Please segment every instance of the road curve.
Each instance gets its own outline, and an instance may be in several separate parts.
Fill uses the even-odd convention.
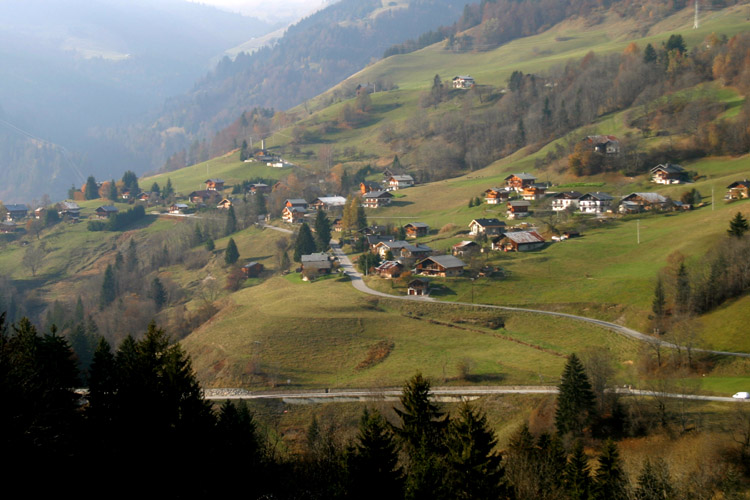
[[[534,309],[484,304],[460,302],[443,302],[447,304],[451,304],[509,311],[533,313],[568,318],[596,325],[642,342],[648,343],[671,349],[686,349],[685,347],[661,340],[621,325],[601,320],[565,313]],[[333,252],[339,260],[342,269],[350,278],[354,287],[361,292],[377,296],[400,300],[421,301],[435,301],[434,298],[418,296],[396,296],[370,289],[364,281],[361,274],[355,269],[348,256],[341,250],[340,245],[331,241],[331,247]],[[691,348],[692,352],[750,358],[750,353],[720,351],[695,348]]]

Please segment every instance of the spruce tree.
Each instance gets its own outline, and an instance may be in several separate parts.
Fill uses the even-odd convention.
[[[650,459],[646,458],[641,471],[638,477],[637,486],[635,493],[635,497],[639,500],[669,500],[676,499],[674,489],[671,483],[669,471],[667,465],[661,458],[657,459],[652,463]]]
[[[85,187],[85,191],[84,195],[86,200],[93,200],[99,198],[98,187],[94,176],[89,176],[86,183]]]
[[[318,252],[324,252],[330,247],[331,233],[331,226],[328,218],[324,211],[319,210],[316,216],[314,225],[315,229],[315,238],[316,248]]]
[[[657,54],[653,46],[649,43],[646,47],[644,51],[644,62],[647,63],[651,63],[656,61],[657,59]]]
[[[690,279],[685,264],[681,263],[677,273],[675,302],[677,311],[683,314],[687,313],[690,309],[691,290]]]
[[[237,222],[233,206],[230,206],[228,211],[226,224],[225,229],[225,235],[229,235],[234,233],[237,229]]]
[[[209,236],[208,237],[205,243],[205,245],[206,248],[209,252],[213,252],[215,249],[215,244],[213,239]]]
[[[505,473],[502,463],[502,456],[495,452],[496,440],[495,435],[488,425],[486,416],[479,411],[475,411],[468,403],[464,403],[461,407],[457,418],[451,420],[448,434],[447,445],[445,485],[450,498],[469,500],[494,500],[508,497],[509,490],[505,482]]]
[[[161,196],[161,190],[157,182],[154,182],[151,187],[151,192],[159,196]]]
[[[303,222],[298,232],[294,247],[293,261],[297,262],[301,262],[301,255],[308,255],[314,253],[316,249],[316,244],[309,226]]]
[[[233,239],[234,238],[230,238],[227,245],[225,253],[225,264],[230,265],[236,263],[240,256],[236,245]]]
[[[571,354],[562,374],[561,382],[558,388],[557,408],[555,415],[555,423],[558,433],[562,435],[570,432],[577,436],[581,434],[590,421],[595,404],[595,396],[582,363],[575,354]]]
[[[361,204],[357,203],[356,212],[356,230],[360,230],[367,227],[368,223],[364,207]]]
[[[111,304],[116,299],[116,285],[114,273],[111,265],[108,265],[105,271],[100,294],[100,308],[103,309]]]
[[[267,215],[267,209],[266,205],[265,196],[263,193],[257,193],[254,195],[255,207],[255,211],[256,215]]]
[[[108,199],[113,202],[117,200],[118,196],[118,193],[116,184],[114,180],[114,179],[110,181],[109,188]]]
[[[403,498],[403,472],[398,463],[398,446],[387,422],[377,410],[369,411],[365,409],[359,423],[359,430],[354,444],[348,456],[347,461],[350,477],[350,493],[353,498],[370,499],[374,500]]]
[[[138,265],[138,256],[135,240],[132,236],[130,240],[126,255],[126,268],[127,272],[131,273],[135,271]]]
[[[623,470],[617,446],[611,439],[608,439],[601,454],[598,459],[598,466],[594,476],[594,483],[592,491],[592,500],[626,500],[629,498],[627,488],[627,478]]]
[[[652,310],[658,323],[665,316],[666,312],[666,301],[665,294],[661,277],[658,277],[657,282],[655,289],[654,296],[652,303]]]
[[[162,192],[162,195],[165,199],[170,197],[174,194],[174,190],[171,182],[171,178],[168,178],[165,186]]]
[[[154,302],[157,311],[161,310],[167,301],[167,293],[165,288],[163,284],[159,278],[155,277],[152,282],[151,291],[151,296]]]
[[[741,212],[737,212],[735,216],[730,222],[730,226],[727,231],[730,236],[737,238],[742,238],[745,233],[750,229],[747,219],[744,218]]]
[[[402,241],[406,239],[406,231],[404,227],[402,226],[398,227],[397,238],[400,241]]]
[[[124,173],[122,178],[123,188],[129,190],[132,196],[136,196],[140,190],[136,174],[132,171],[129,170]]]
[[[592,483],[588,461],[584,451],[582,442],[579,439],[575,444],[566,464],[563,473],[563,478],[564,488],[567,494],[567,498],[571,500],[588,500],[590,496],[590,492]]]

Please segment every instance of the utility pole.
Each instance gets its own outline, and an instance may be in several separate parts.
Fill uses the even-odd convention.
[[[640,244],[640,221],[638,218],[637,223],[637,244]]]
[[[716,210],[715,209],[714,198],[714,188],[712,185],[711,191],[712,195],[711,196],[711,203],[712,211]]]
[[[693,29],[698,29],[699,27],[699,5],[698,0],[695,0],[695,5],[694,24]]]

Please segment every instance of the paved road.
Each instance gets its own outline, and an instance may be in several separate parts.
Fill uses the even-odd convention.
[[[384,388],[378,389],[318,390],[287,392],[263,392],[255,393],[241,389],[206,389],[205,398],[209,400],[242,399],[281,399],[289,401],[300,400],[310,402],[344,402],[356,400],[396,400],[402,395],[402,388]],[[488,386],[484,387],[436,387],[431,390],[432,396],[436,398],[445,397],[468,398],[490,395],[521,394],[556,394],[559,390],[554,386]],[[619,388],[614,391],[623,396],[661,397],[720,402],[750,403],[750,400],[727,397],[669,393],[623,388]]]
[[[599,326],[639,341],[660,345],[662,347],[672,349],[685,349],[685,347],[661,340],[629,328],[610,322],[566,313],[516,307],[460,302],[444,302],[448,304],[452,304],[510,311],[534,313],[567,318],[585,322]],[[361,274],[355,269],[347,255],[342,251],[339,245],[332,242],[331,246],[334,253],[340,261],[342,269],[350,278],[354,287],[358,290],[368,294],[400,300],[425,301],[435,301],[433,298],[417,296],[397,296],[388,294],[370,289],[363,280]],[[719,351],[705,349],[691,348],[694,352],[750,358],[750,353]]]

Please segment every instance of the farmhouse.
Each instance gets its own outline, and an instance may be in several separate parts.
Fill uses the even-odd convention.
[[[495,218],[479,218],[471,221],[469,225],[470,233],[472,235],[486,234],[489,235],[497,235],[504,231],[506,223]]]
[[[414,245],[409,244],[400,249],[398,260],[405,264],[412,264],[416,261],[428,257],[433,253],[433,249],[429,246],[420,244]]]
[[[365,236],[369,250],[373,253],[377,253],[376,247],[379,243],[384,242],[391,242],[396,239],[391,235],[367,235]]]
[[[463,272],[465,263],[456,257],[447,255],[429,257],[421,261],[416,264],[416,272],[425,275],[447,277],[460,276]]]
[[[172,214],[184,214],[188,207],[185,203],[172,203],[169,207],[169,213]]]
[[[302,199],[286,199],[284,205],[285,207],[292,208],[298,208],[307,209],[308,207],[308,203],[306,200]]]
[[[614,199],[610,194],[599,192],[595,192],[591,193],[587,193],[579,198],[578,203],[580,212],[584,213],[593,214],[604,213],[610,210]]]
[[[77,203],[70,201],[59,202],[57,206],[59,217],[68,217],[72,219],[78,219],[80,216],[80,212],[81,208]]]
[[[271,187],[264,183],[254,183],[249,186],[248,191],[251,195],[260,194],[265,194],[271,192]]]
[[[224,209],[228,210],[233,204],[231,199],[227,198],[223,198],[217,205],[217,209]]]
[[[577,191],[567,191],[558,193],[553,197],[552,204],[552,211],[562,211],[566,209],[571,206],[577,209],[578,205],[579,199],[583,194]]]
[[[206,186],[206,190],[211,191],[222,191],[224,188],[225,181],[221,179],[207,179],[205,182]]]
[[[452,246],[452,254],[455,256],[461,256],[473,254],[479,252],[480,248],[479,244],[473,241],[469,240],[465,240]]]
[[[357,230],[361,233],[366,236],[375,235],[384,235],[387,231],[386,226],[380,225],[373,225]]]
[[[535,231],[518,231],[505,233],[504,236],[493,240],[492,246],[492,250],[513,251],[522,252],[535,250],[543,247],[546,244],[544,238]]]
[[[360,191],[363,195],[369,192],[382,190],[382,186],[378,183],[369,181],[364,181],[360,183]]]
[[[676,184],[689,182],[688,173],[682,166],[675,164],[667,163],[665,164],[660,164],[651,169],[652,181],[658,184]]]
[[[725,200],[734,200],[745,199],[750,197],[750,181],[746,179],[742,181],[735,181],[727,187],[727,192],[725,196]]]
[[[511,201],[507,203],[507,209],[506,214],[509,219],[515,219],[525,217],[530,215],[529,209],[531,202],[524,200],[519,200],[515,201]]]
[[[429,225],[419,222],[412,222],[414,223],[409,223],[404,226],[407,238],[415,238],[422,237],[427,235],[429,230]]]
[[[191,192],[188,196],[189,201],[195,204],[204,204],[218,199],[220,194],[216,191],[201,190]]]
[[[96,215],[101,219],[107,219],[112,215],[118,213],[118,209],[113,206],[99,206],[95,211]]]
[[[7,234],[13,233],[16,231],[17,227],[15,222],[11,220],[0,221],[0,233]]]
[[[9,204],[4,206],[8,212],[6,216],[7,220],[18,220],[22,219],[26,217],[28,213],[28,207],[24,204]]]
[[[394,257],[400,254],[401,250],[406,247],[410,245],[408,242],[401,240],[385,240],[381,238],[373,247],[376,253],[382,258],[386,258],[386,254],[390,251]]]
[[[366,208],[381,208],[379,207],[390,205],[393,196],[390,192],[386,191],[371,191],[363,196],[363,201],[362,205]]]
[[[328,274],[331,272],[333,265],[332,261],[329,255],[324,253],[315,253],[307,255],[302,255],[301,258],[302,269],[303,273],[312,274]]]
[[[454,89],[469,89],[475,85],[475,81],[473,77],[466,75],[462,75],[456,76],[452,79],[452,85]]]
[[[250,278],[259,276],[264,269],[263,265],[257,262],[253,261],[246,264],[242,266],[241,270],[243,274],[246,278]]]
[[[620,142],[618,138],[612,135],[594,135],[590,136],[587,136],[583,142],[590,146],[595,152],[603,154],[618,154],[620,151]]]
[[[303,222],[307,211],[305,208],[295,207],[285,207],[282,211],[282,220],[287,223],[294,224]]]
[[[535,184],[537,178],[532,175],[527,173],[520,173],[516,174],[512,174],[508,176],[504,179],[508,188],[515,191],[520,192],[525,188]]]
[[[382,278],[395,278],[399,277],[403,273],[404,265],[397,261],[385,261],[375,268],[375,272]]]
[[[346,203],[346,199],[341,196],[328,196],[326,197],[319,197],[314,200],[312,204],[313,207],[318,210],[324,210],[328,211],[335,208],[342,208]]]
[[[669,203],[669,199],[657,193],[633,193],[623,198],[620,207],[620,213],[633,213],[648,210],[658,210],[666,208]]]
[[[546,194],[547,186],[543,184],[533,184],[529,186],[524,188],[522,192],[522,196],[523,200],[530,201],[536,201],[540,200],[544,198]]]
[[[485,200],[486,204],[499,204],[504,201],[508,199],[510,192],[505,188],[492,187],[484,192]]]
[[[413,177],[410,175],[391,175],[386,181],[390,190],[396,190],[411,187],[415,184]]]
[[[416,278],[408,283],[408,295],[423,296],[429,295],[429,280],[422,278]]]

